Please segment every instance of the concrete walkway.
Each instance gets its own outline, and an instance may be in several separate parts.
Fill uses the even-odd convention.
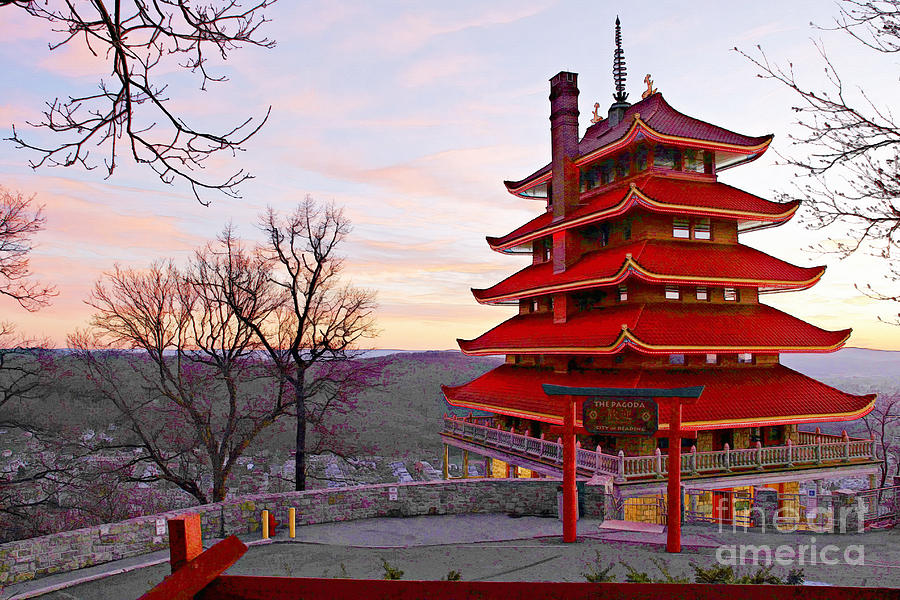
[[[614,564],[617,580],[624,581],[627,565],[658,577],[660,564],[673,574],[694,577],[690,564],[715,565],[720,547],[737,544],[766,545],[835,545],[835,556],[842,556],[848,546],[864,544],[865,565],[801,565],[808,581],[839,585],[900,587],[900,532],[886,531],[849,535],[769,534],[721,531],[709,526],[685,526],[681,555],[665,553],[665,532],[626,531],[601,529],[599,520],[581,520],[578,524],[578,544],[562,544],[560,522],[554,518],[512,517],[502,514],[478,514],[374,519],[298,527],[296,540],[289,540],[283,530],[271,541],[261,542],[257,536],[239,536],[254,545],[227,573],[277,576],[382,578],[385,563],[404,572],[404,579],[441,579],[451,570],[458,570],[464,580],[503,581],[584,581],[584,572]],[[0,595],[2,599],[39,597],[56,600],[84,600],[138,597],[168,575],[167,552],[156,553],[7,587]],[[788,567],[775,566],[774,572],[785,574]]]

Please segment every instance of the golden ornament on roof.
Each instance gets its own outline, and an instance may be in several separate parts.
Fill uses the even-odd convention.
[[[599,102],[594,104],[593,115],[591,122],[594,124],[598,123],[603,120],[603,117],[598,114],[598,111],[600,106]]]
[[[642,99],[646,99],[649,96],[657,92],[657,91],[653,86],[653,81],[649,72],[645,77],[643,81],[647,84],[647,89],[642,94]]]

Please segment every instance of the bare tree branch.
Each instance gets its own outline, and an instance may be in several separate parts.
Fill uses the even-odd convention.
[[[49,303],[51,297],[57,295],[54,287],[31,280],[30,258],[33,248],[33,236],[44,228],[43,206],[34,206],[34,197],[28,197],[0,186],[0,294],[14,299],[26,310],[35,311]]]
[[[804,201],[804,222],[813,229],[835,228],[827,244],[820,245],[818,250],[846,257],[862,249],[883,259],[888,267],[884,276],[894,281],[900,280],[900,269],[897,262],[900,249],[900,127],[890,107],[877,105],[865,90],[847,87],[820,41],[814,41],[824,67],[826,89],[817,89],[801,83],[791,63],[784,66],[771,62],[760,46],[753,54],[734,48],[758,68],[758,77],[775,81],[793,92],[799,103],[792,108],[797,115],[796,130],[789,137],[796,151],[780,155],[782,164],[792,167],[799,177],[792,190],[783,194],[783,199]],[[900,0],[842,0],[833,26],[818,29],[845,32],[865,47],[880,53],[900,52]],[[898,294],[877,292],[867,283],[858,288],[874,299],[896,301]]]
[[[147,165],[165,184],[180,180],[189,184],[197,200],[207,205],[200,192],[214,189],[238,198],[238,186],[253,175],[241,169],[216,182],[199,176],[208,158],[227,150],[233,157],[267,120],[271,106],[262,119],[248,118],[220,132],[207,132],[190,125],[184,117],[172,112],[166,84],[157,82],[156,73],[171,64],[200,75],[202,91],[209,82],[224,82],[226,78],[207,71],[210,53],[225,61],[230,51],[245,45],[273,48],[276,43],[260,35],[259,29],[267,21],[263,11],[276,0],[256,0],[246,7],[235,0],[224,0],[198,5],[188,0],[132,0],[128,2],[101,0],[50,3],[33,0],[0,0],[0,6],[20,7],[33,17],[47,21],[54,32],[65,34],[61,41],[48,44],[51,51],[68,44],[84,44],[94,56],[106,61],[110,75],[101,79],[96,93],[47,101],[41,121],[27,125],[53,133],[49,142],[28,141],[14,126],[10,138],[18,147],[37,152],[38,158],[30,162],[31,167],[80,165],[91,171],[98,165],[89,152],[92,147],[105,148],[103,163],[107,178],[114,174],[122,140],[135,163]]]

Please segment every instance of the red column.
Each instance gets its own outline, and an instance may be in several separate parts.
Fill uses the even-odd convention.
[[[668,477],[667,528],[667,553],[681,553],[681,492],[680,488],[681,446],[681,403],[679,399],[672,399],[671,404],[671,416],[669,422]]]
[[[173,573],[198,556],[203,552],[201,526],[201,516],[196,513],[188,513],[168,520],[168,528],[170,548],[170,566]]]
[[[575,416],[576,404],[574,396],[563,396],[565,404],[564,413],[563,456],[563,541],[568,544],[576,541],[576,514],[577,509],[576,486],[576,477]]]

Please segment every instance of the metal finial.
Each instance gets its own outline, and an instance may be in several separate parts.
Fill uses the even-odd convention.
[[[625,90],[625,83],[627,72],[622,44],[620,20],[617,15],[615,31],[615,43],[613,71],[615,87],[616,93],[612,96],[617,103],[625,103],[629,94]]]

